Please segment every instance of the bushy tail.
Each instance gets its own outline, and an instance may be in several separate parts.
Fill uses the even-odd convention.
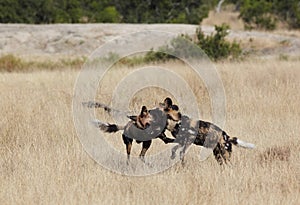
[[[102,108],[109,113],[110,113],[112,109],[106,105],[98,102],[89,101],[87,102],[82,102],[82,105],[87,107],[90,108]]]
[[[129,111],[126,111],[115,109],[111,107],[110,107],[107,105],[99,102],[89,101],[87,102],[82,102],[82,104],[84,107],[91,108],[100,108],[105,109],[103,110],[109,114],[113,114],[111,113],[122,115],[129,115],[133,112]]]
[[[96,119],[91,122],[91,123],[98,128],[103,131],[108,133],[112,133],[116,132],[120,130],[124,130],[124,127],[126,126],[121,126],[114,124],[104,123],[99,120]]]
[[[245,142],[235,137],[234,136],[231,140],[232,143],[237,146],[249,149],[254,149],[255,147],[255,145],[251,143],[247,142]]]

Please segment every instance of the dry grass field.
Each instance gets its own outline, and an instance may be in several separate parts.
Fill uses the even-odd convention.
[[[232,165],[221,168],[212,156],[203,162],[198,159],[200,147],[192,146],[186,157],[186,165],[177,164],[166,171],[153,175],[141,177],[131,177],[114,173],[98,165],[84,150],[75,132],[72,114],[72,97],[78,71],[74,70],[54,71],[37,71],[29,73],[0,73],[0,112],[2,116],[0,122],[1,139],[0,144],[0,204],[279,204],[300,204],[300,128],[299,124],[300,108],[299,104],[300,60],[284,60],[268,59],[239,62],[225,62],[216,64],[221,76],[226,94],[226,123],[223,128],[231,135],[257,144],[256,150],[248,150],[234,147]],[[109,141],[125,153],[120,133],[111,136]],[[160,146],[164,146],[162,142],[155,140],[148,154],[152,153]],[[147,103],[156,102],[162,98],[151,95]],[[203,106],[209,106],[208,98],[198,98]],[[137,155],[141,145],[133,144],[133,155]],[[205,114],[204,118],[208,119],[210,114]],[[136,96],[135,103],[140,106]]]

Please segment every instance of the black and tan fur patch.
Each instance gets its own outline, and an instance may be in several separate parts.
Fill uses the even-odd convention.
[[[235,137],[231,138],[227,133],[217,126],[212,123],[200,120],[196,121],[192,120],[187,116],[182,116],[180,125],[177,130],[172,133],[175,138],[175,143],[179,143],[184,151],[189,145],[193,144],[206,147],[212,149],[215,157],[219,164],[221,165],[225,162],[226,163],[230,161],[232,150],[232,144],[237,145],[239,140]],[[172,151],[172,157],[174,157],[176,151],[179,147],[176,145]]]

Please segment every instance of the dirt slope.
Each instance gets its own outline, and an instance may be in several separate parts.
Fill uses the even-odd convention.
[[[172,24],[66,24],[44,25],[7,24],[0,24],[0,55],[11,53],[23,57],[37,57],[54,58],[87,56],[91,53],[98,47],[102,45],[106,42],[121,35],[146,30],[156,30],[172,32],[178,34],[193,34],[198,26],[194,25]],[[287,35],[253,31],[230,31],[229,38],[237,40],[241,42],[245,51],[254,51],[261,56],[296,55],[300,55],[300,39],[294,36]],[[210,26],[202,26],[202,30],[207,34],[213,32],[214,28]]]

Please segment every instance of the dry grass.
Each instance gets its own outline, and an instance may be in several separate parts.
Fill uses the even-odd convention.
[[[290,146],[277,146],[269,148],[267,150],[260,154],[260,158],[262,163],[271,163],[276,160],[286,161],[290,161],[289,160],[291,154],[290,150]]]
[[[78,58],[80,57],[74,58],[61,58],[49,60],[49,58],[47,59],[42,59],[38,57],[39,58],[33,59],[26,58],[21,58],[12,54],[9,54],[5,55],[1,55],[0,58],[0,72],[31,72],[41,70],[59,70],[63,68],[64,69],[80,69],[86,59],[84,57]]]
[[[115,174],[101,167],[86,154],[76,135],[72,119],[72,99],[73,87],[78,73],[74,71],[43,71],[31,73],[0,73],[0,109],[2,116],[0,123],[1,140],[0,145],[1,158],[0,165],[0,204],[221,204],[300,204],[300,168],[299,164],[300,158],[299,95],[300,61],[257,60],[240,63],[219,63],[217,66],[222,78],[226,92],[227,104],[227,120],[224,128],[231,135],[254,143],[258,146],[255,151],[234,148],[232,165],[221,169],[212,156],[204,162],[199,161],[199,147],[193,147],[187,155],[185,168],[178,164],[162,173],[144,177],[131,177]],[[110,140],[125,153],[120,135],[116,134]],[[155,141],[148,154],[154,153],[158,146],[165,146],[159,141]],[[158,92],[159,99],[154,95],[148,100],[152,102],[162,99]],[[135,144],[133,148],[136,155],[139,151],[140,147]],[[277,160],[280,155],[287,156],[286,160]],[[207,98],[199,98],[207,107]],[[142,97],[136,96],[134,101],[138,103]],[[109,101],[109,95],[103,99]],[[267,164],[261,161],[267,159]]]

